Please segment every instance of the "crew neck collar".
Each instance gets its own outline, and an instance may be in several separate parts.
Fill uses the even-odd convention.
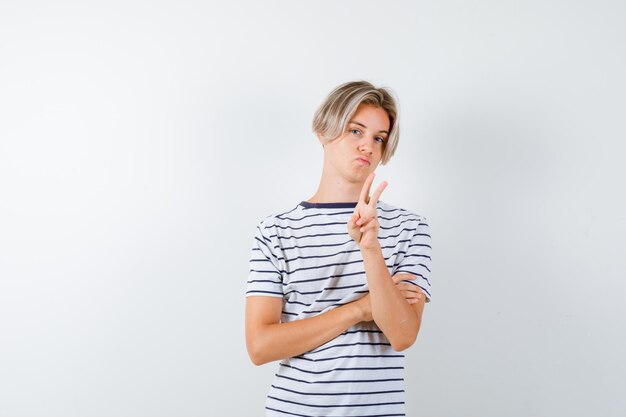
[[[342,202],[320,203],[312,203],[307,201],[303,201],[299,204],[305,208],[355,208],[358,202]]]

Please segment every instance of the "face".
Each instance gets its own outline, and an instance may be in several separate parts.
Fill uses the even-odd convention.
[[[362,183],[370,173],[374,171],[380,162],[389,135],[390,123],[388,115],[384,109],[371,105],[361,104],[347,125],[345,132],[338,138],[326,143],[324,147],[325,157],[325,169],[331,170],[333,175],[339,175],[350,182]]]

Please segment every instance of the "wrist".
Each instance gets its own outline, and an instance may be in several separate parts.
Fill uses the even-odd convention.
[[[349,308],[351,315],[353,323],[359,323],[365,320],[366,316],[366,312],[361,303],[363,299],[362,297],[361,299],[357,300],[345,305],[345,307]]]
[[[382,253],[382,249],[377,239],[376,241],[366,246],[359,246],[359,248],[362,254],[362,256],[370,256]]]

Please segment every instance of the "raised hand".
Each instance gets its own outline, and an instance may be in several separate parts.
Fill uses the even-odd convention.
[[[369,193],[375,176],[372,172],[365,181],[358,201],[353,214],[348,223],[348,233],[355,241],[361,249],[375,248],[378,244],[377,238],[379,229],[378,217],[376,205],[382,193],[387,186],[387,182],[383,181],[370,197]]]

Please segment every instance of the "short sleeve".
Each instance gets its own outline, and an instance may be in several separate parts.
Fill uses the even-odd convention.
[[[249,276],[247,282],[246,297],[251,296],[260,296],[283,297],[282,274],[280,270],[280,266],[279,257],[276,253],[276,249],[263,223],[261,223],[256,230],[251,251]]]
[[[406,252],[394,269],[394,275],[400,273],[409,273],[415,276],[415,279],[409,282],[419,286],[423,291],[427,298],[427,302],[431,302],[431,286],[430,282],[431,266],[431,251],[432,253],[430,230],[429,225],[422,216],[416,222],[416,226],[405,252]]]

